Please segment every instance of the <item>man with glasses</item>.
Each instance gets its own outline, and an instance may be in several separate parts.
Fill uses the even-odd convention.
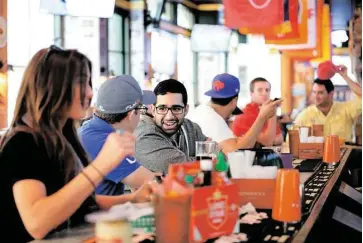
[[[169,79],[159,83],[154,90],[156,97],[156,102],[151,108],[152,117],[144,116],[135,131],[136,138],[135,157],[147,168],[153,171],[162,171],[167,174],[168,166],[172,163],[189,162],[195,160],[195,141],[206,141],[207,137],[203,135],[198,125],[185,118],[189,110],[187,93],[186,89],[182,83],[173,79]]]
[[[123,130],[133,133],[140,119],[140,114],[146,112],[146,107],[143,105],[148,105],[155,102],[155,96],[152,91],[142,91],[139,85],[135,79],[128,75],[121,75],[110,79],[106,81],[101,86],[99,90],[95,106],[95,112],[92,118],[86,122],[79,129],[79,134],[81,142],[91,158],[95,159],[100,151],[108,135],[116,130]],[[104,181],[96,188],[96,193],[103,195],[119,195],[124,193],[124,183],[133,188],[139,188],[146,182],[154,179],[154,174],[143,166],[133,157],[126,157],[118,167],[105,177]],[[130,194],[131,198],[134,195]]]

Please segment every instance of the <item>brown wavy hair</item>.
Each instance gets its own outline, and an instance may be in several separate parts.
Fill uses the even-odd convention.
[[[76,172],[76,154],[85,167],[88,163],[88,158],[82,146],[79,141],[75,126],[75,121],[67,117],[67,113],[71,106],[74,94],[75,83],[79,81],[81,94],[80,94],[82,105],[85,105],[86,87],[85,83],[89,82],[91,86],[91,78],[87,79],[86,72],[87,68],[92,74],[92,68],[90,60],[84,55],[75,50],[64,50],[48,48],[39,51],[33,56],[24,73],[22,82],[16,102],[14,116],[9,129],[2,139],[0,146],[1,150],[6,144],[8,140],[18,132],[27,132],[33,135],[37,143],[41,142],[45,145],[49,158],[60,161],[60,167],[64,173],[66,182],[73,178]],[[25,114],[30,117],[30,124],[26,125],[22,119]]]

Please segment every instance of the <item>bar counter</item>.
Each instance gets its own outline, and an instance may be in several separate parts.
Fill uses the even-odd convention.
[[[301,242],[361,242],[362,217],[362,194],[354,188],[361,187],[362,147],[358,146],[345,146],[342,150],[340,163],[339,161],[330,177],[322,187],[316,198],[312,200],[311,207],[307,206],[308,213],[304,213],[300,224],[295,225],[296,230],[286,242],[300,243]],[[48,239],[31,241],[34,243],[57,243],[64,242],[71,243],[85,242],[93,236],[93,228],[90,224],[79,228],[71,229],[51,235]],[[278,242],[276,241],[265,241],[266,236],[274,227],[278,228],[278,222],[271,219],[260,224],[250,225],[241,224],[241,232],[246,233],[249,237],[249,242]],[[317,171],[311,172],[300,172],[300,181],[305,184],[305,188],[310,184],[317,180],[317,176],[322,172],[325,165],[321,165]],[[271,215],[271,210],[265,210],[270,217]],[[307,188],[304,194],[308,195]],[[300,162],[295,160],[294,164]]]

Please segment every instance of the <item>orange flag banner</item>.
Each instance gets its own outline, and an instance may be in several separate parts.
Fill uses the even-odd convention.
[[[234,28],[247,27],[247,28],[254,27],[260,28],[269,27],[283,23],[284,19],[284,9],[283,0],[223,0],[224,5],[225,25],[230,28]]]

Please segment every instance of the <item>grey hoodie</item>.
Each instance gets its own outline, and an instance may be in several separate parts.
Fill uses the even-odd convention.
[[[167,174],[169,164],[176,163],[193,161],[195,158],[195,141],[204,141],[208,139],[202,132],[200,126],[185,118],[182,127],[177,134],[170,136],[164,133],[159,127],[155,125],[154,121],[151,117],[144,116],[141,120],[136,129],[134,134],[136,135],[135,158],[145,167],[152,171],[159,172],[163,172]],[[178,144],[172,139],[175,137],[179,137],[179,142]],[[187,142],[185,141],[187,136]]]

